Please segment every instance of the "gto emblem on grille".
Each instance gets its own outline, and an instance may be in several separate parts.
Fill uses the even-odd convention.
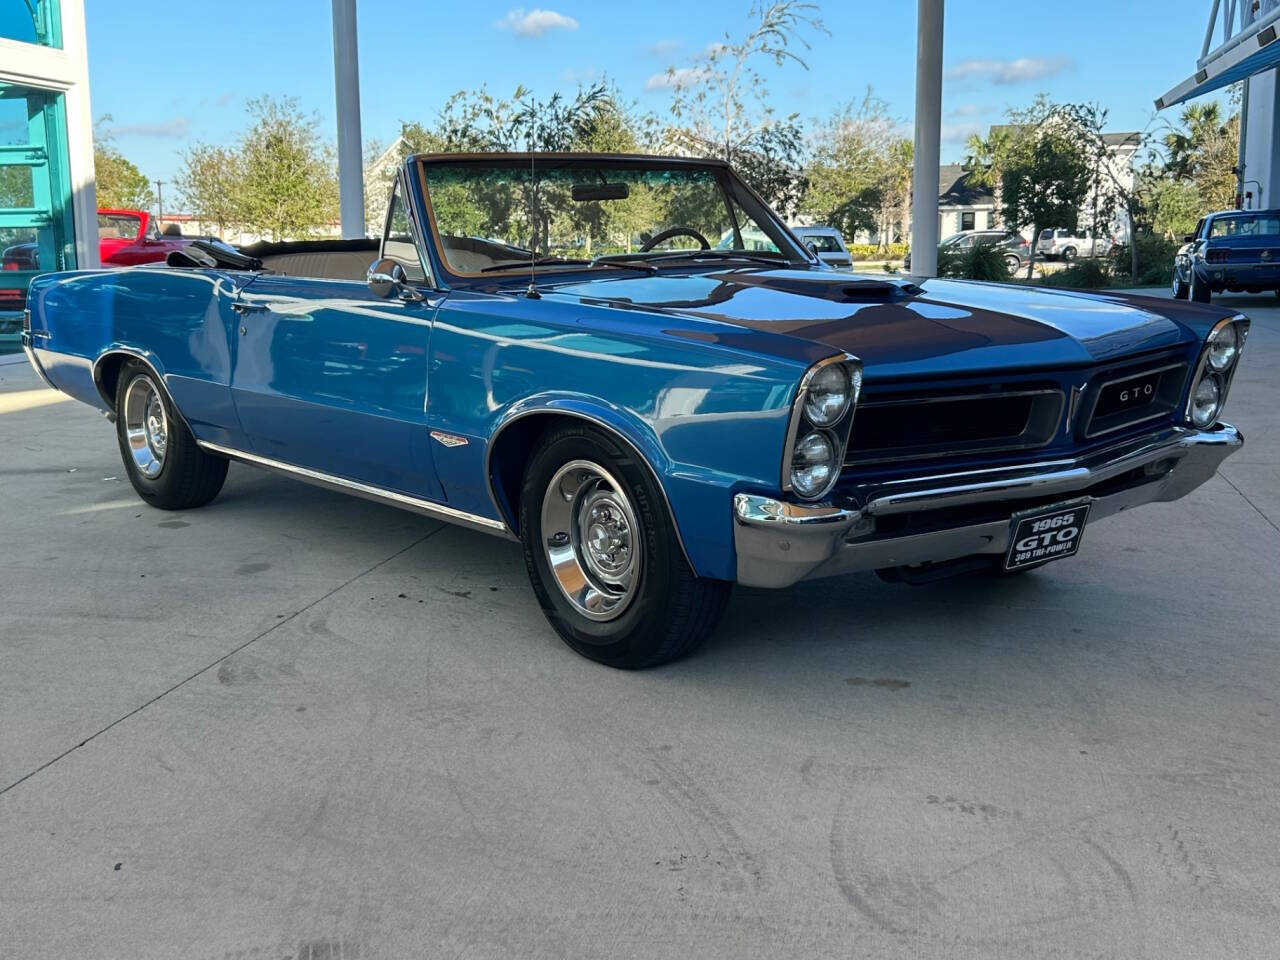
[[[1270,262],[1274,256],[1270,250],[1263,250],[1260,256],[1261,262]]]
[[[464,437],[438,431],[431,431],[430,436],[447,448],[452,448],[466,445],[470,442]]]

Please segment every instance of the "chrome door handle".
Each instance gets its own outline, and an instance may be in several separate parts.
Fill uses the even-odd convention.
[[[265,312],[269,309],[267,305],[259,303],[238,301],[232,303],[231,308],[242,315],[250,313]]]

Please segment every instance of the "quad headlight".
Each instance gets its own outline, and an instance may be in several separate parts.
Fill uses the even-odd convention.
[[[1235,323],[1229,322],[1215,328],[1208,339],[1207,344],[1207,365],[1216,372],[1223,372],[1233,365],[1239,354],[1240,336]]]
[[[1187,401],[1186,418],[1195,428],[1202,429],[1212,427],[1221,414],[1249,327],[1249,320],[1241,314],[1217,323],[1206,340]]]
[[[1215,424],[1223,405],[1224,393],[1222,382],[1216,374],[1208,373],[1200,379],[1192,394],[1189,407],[1191,423],[1198,428],[1205,429]]]
[[[807,434],[797,442],[793,452],[790,477],[793,492],[806,499],[821,495],[829,486],[838,468],[835,444],[829,435],[820,431],[814,431]]]
[[[782,488],[803,499],[814,500],[826,495],[838,479],[842,461],[862,383],[862,366],[856,358],[845,355],[823,360],[811,367],[802,379],[793,404],[782,473]]]
[[[819,368],[809,380],[804,401],[804,414],[811,424],[820,427],[830,427],[841,420],[857,397],[861,384],[861,369],[840,363],[832,363]]]

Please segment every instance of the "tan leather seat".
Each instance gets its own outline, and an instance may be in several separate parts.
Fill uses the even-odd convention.
[[[357,250],[353,251],[288,253],[264,256],[262,260],[264,267],[278,274],[300,277],[365,281],[370,266],[377,258],[376,251]]]

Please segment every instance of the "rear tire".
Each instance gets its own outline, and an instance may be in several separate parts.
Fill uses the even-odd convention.
[[[1200,281],[1193,269],[1191,274],[1189,292],[1190,301],[1198,303],[1210,304],[1211,293],[1209,285]]]
[[[115,404],[117,436],[123,462],[131,483],[140,498],[150,505],[164,510],[186,510],[205,505],[216,497],[224,482],[228,466],[227,460],[206,453],[200,449],[185,423],[178,415],[159,378],[144,364],[128,360],[119,371]]]
[[[1067,246],[1061,253],[1061,257],[1065,262],[1070,262],[1077,258],[1077,249],[1071,246]]]
[[[538,450],[527,467],[520,495],[519,524],[525,559],[533,590],[548,621],[569,647],[586,658],[620,669],[641,669],[672,661],[689,654],[713,632],[723,613],[732,587],[728,582],[697,577],[686,560],[662,494],[643,461],[605,433],[588,425],[572,425],[551,430],[538,442]]]

